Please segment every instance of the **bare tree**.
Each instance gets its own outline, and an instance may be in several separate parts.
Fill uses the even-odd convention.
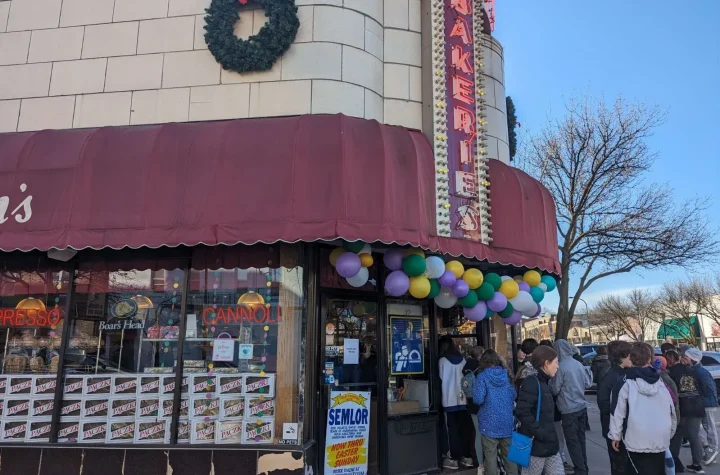
[[[648,331],[653,329],[662,317],[659,308],[659,301],[650,291],[642,289],[633,289],[628,295],[623,297],[612,295],[607,295],[600,300],[593,310],[593,321],[598,325],[605,325],[617,334],[624,334],[636,341],[644,342],[648,335]]]
[[[665,332],[670,333],[688,335],[688,339],[692,344],[697,344],[701,336],[696,331],[696,318],[702,315],[708,318],[714,323],[720,325],[720,275],[713,278],[697,277],[689,281],[681,281],[668,283],[664,285],[661,305],[662,313],[666,327]]]
[[[667,187],[644,183],[643,179],[658,156],[648,148],[647,139],[665,119],[665,114],[656,107],[627,103],[619,97],[613,105],[583,97],[568,103],[566,117],[551,123],[526,145],[523,155],[523,166],[528,173],[533,174],[546,186],[555,199],[558,218],[559,246],[562,276],[558,285],[559,295],[557,338],[566,337],[580,297],[597,281],[609,276],[641,269],[654,269],[671,266],[685,267],[706,260],[720,249],[704,215],[708,200],[695,199],[675,205],[671,189]],[[573,272],[580,275],[572,300],[570,296],[570,277]]]

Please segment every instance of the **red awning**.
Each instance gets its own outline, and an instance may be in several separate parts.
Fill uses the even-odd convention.
[[[543,187],[521,172],[494,160],[490,168],[493,241],[491,246],[463,240],[440,238],[435,235],[434,172],[432,148],[422,133],[339,115],[310,115],[296,117],[0,134],[0,212],[4,195],[10,199],[0,228],[0,249],[5,251],[59,248],[131,248],[207,244],[244,244],[344,239],[409,244],[440,252],[559,273],[554,203]]]

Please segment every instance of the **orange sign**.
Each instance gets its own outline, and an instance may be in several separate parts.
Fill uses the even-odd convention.
[[[63,317],[64,312],[58,309],[44,310],[22,309],[0,309],[0,326],[5,327],[44,327],[57,325]]]
[[[231,305],[214,308],[208,305],[203,311],[202,316],[203,323],[207,325],[224,324],[224,325],[241,324],[244,322],[253,323],[279,323],[281,320],[281,314],[279,306],[274,316],[271,305]]]

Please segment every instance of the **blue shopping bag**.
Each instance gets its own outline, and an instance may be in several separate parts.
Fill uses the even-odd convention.
[[[533,442],[533,438],[513,431],[508,456],[508,460],[522,467],[529,467],[530,463],[531,451]],[[538,400],[537,405],[536,420],[539,421],[541,402],[541,394],[540,383],[538,379]]]

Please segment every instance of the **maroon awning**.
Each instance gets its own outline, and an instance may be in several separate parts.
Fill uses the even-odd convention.
[[[0,195],[9,197],[4,223],[0,224],[0,249],[5,251],[59,248],[129,248],[208,244],[244,244],[344,239],[409,244],[453,255],[559,272],[554,204],[545,189],[522,172],[493,160],[490,167],[493,245],[435,236],[434,169],[432,148],[422,133],[339,115],[312,115],[296,117],[0,134]]]

